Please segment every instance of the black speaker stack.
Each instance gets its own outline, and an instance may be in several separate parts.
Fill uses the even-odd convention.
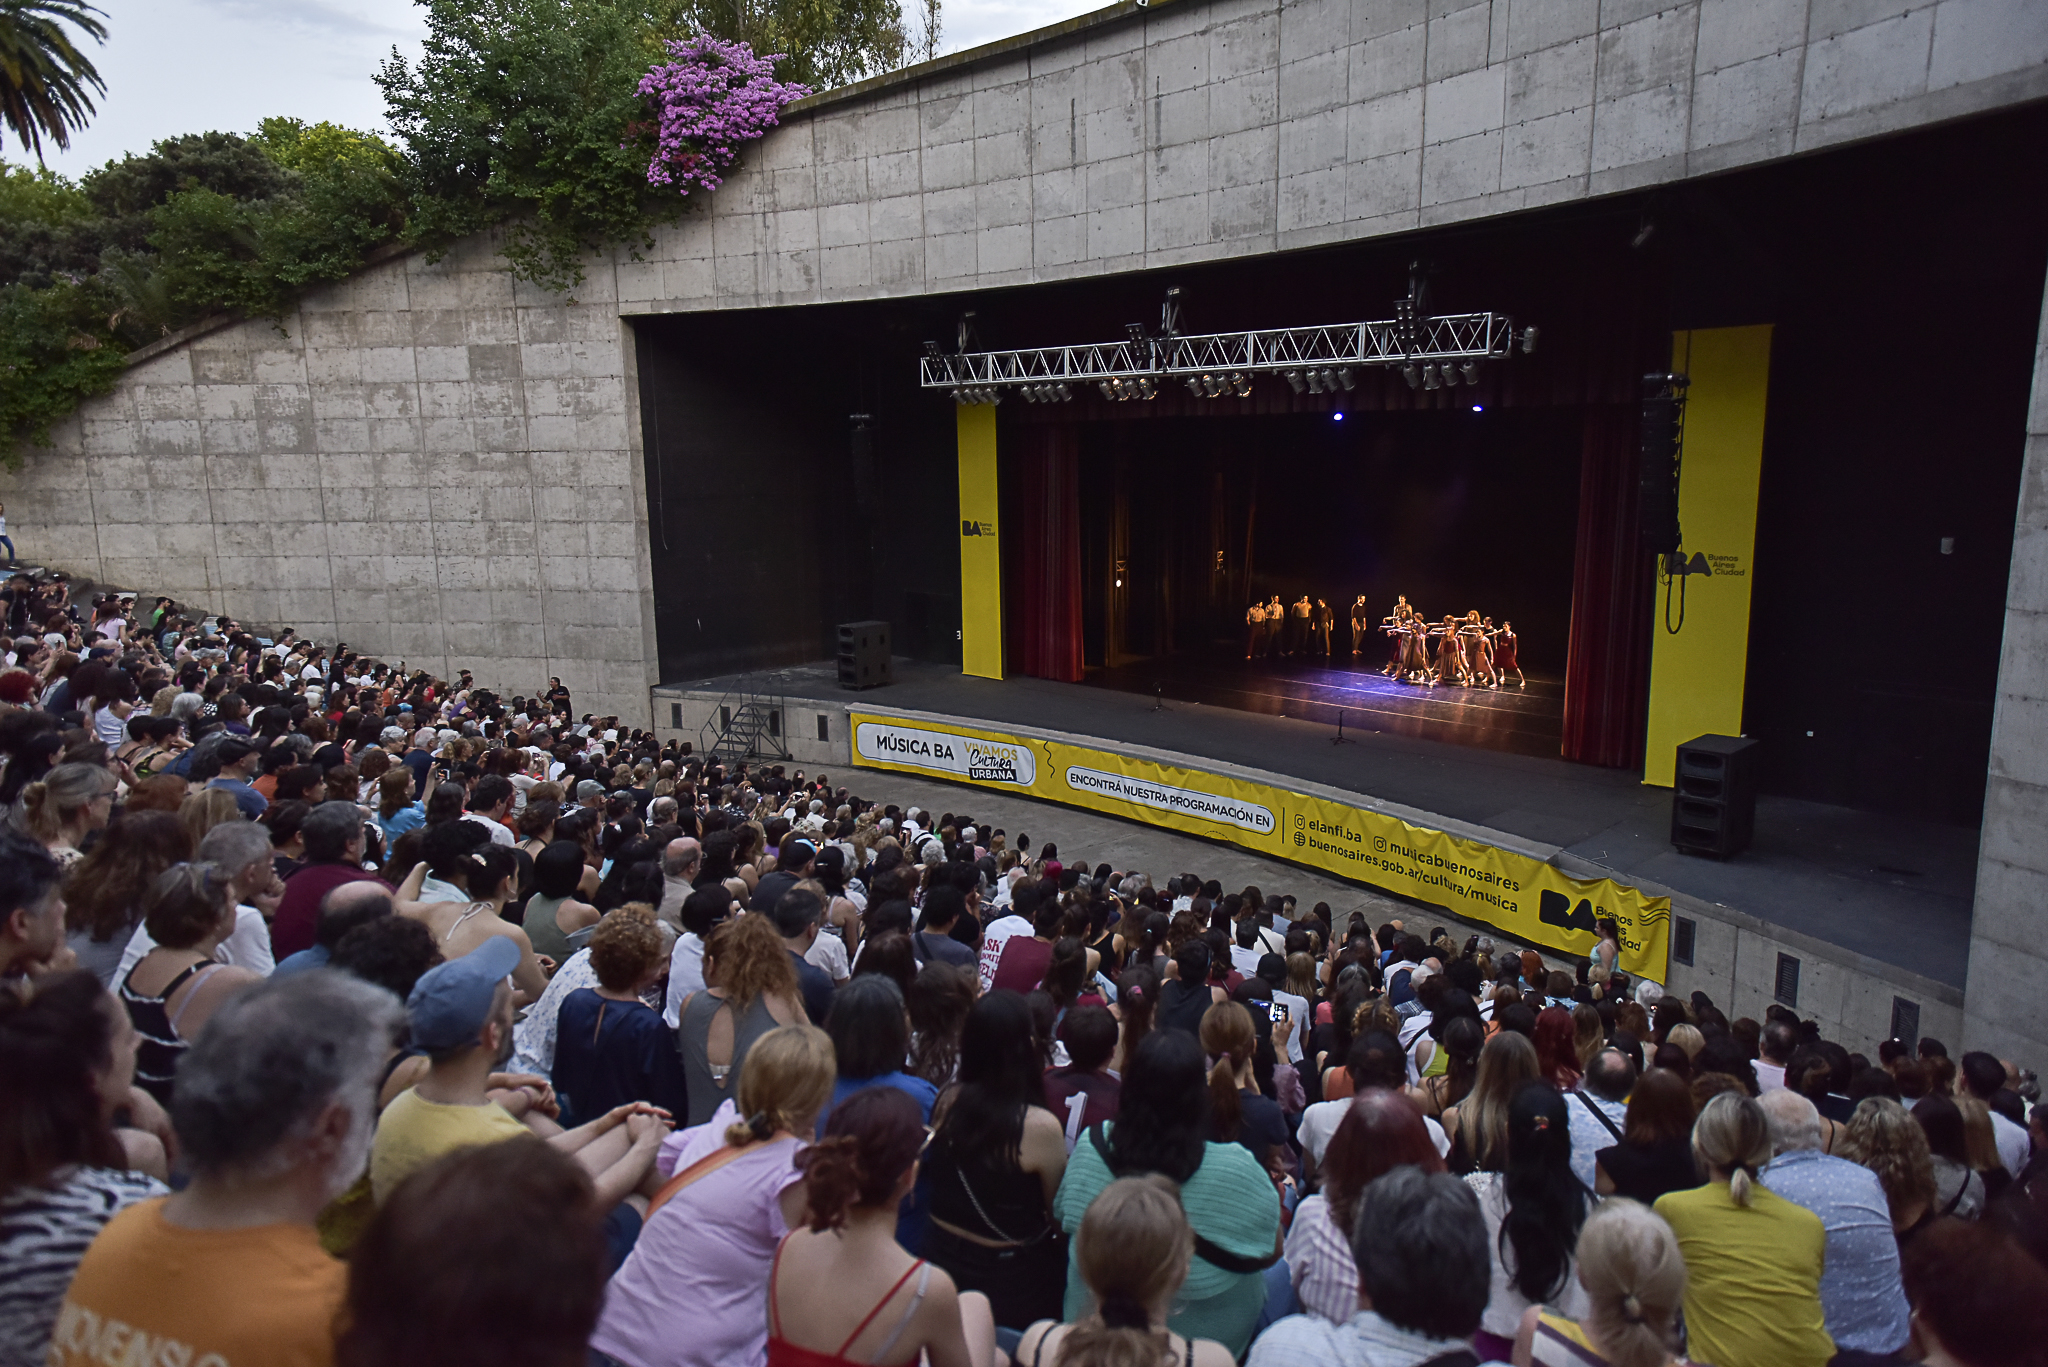
[[[863,621],[841,624],[838,630],[837,668],[841,688],[859,690],[888,684],[893,681],[891,661],[890,624],[886,621]]]
[[[1753,837],[1757,784],[1758,741],[1751,739],[1707,734],[1680,745],[1677,750],[1670,841],[1680,852],[1722,859],[1730,858],[1748,847]]]
[[[1678,511],[1679,453],[1686,376],[1669,374],[1644,375],[1640,437],[1638,526],[1642,548],[1662,555],[1680,550],[1681,538]]]

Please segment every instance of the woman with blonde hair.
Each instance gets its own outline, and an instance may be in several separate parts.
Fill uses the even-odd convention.
[[[1165,1326],[1169,1312],[1187,1275],[1195,1239],[1179,1201],[1177,1185],[1155,1173],[1110,1182],[1089,1206],[1076,1235],[1075,1262],[1089,1292],[1089,1311],[1071,1326],[1046,1319],[1031,1326],[1020,1339],[1015,1362],[1041,1367],[1229,1367],[1234,1358],[1221,1342],[1172,1336]]]
[[[1584,1002],[1573,1007],[1571,1013],[1574,1035],[1574,1051],[1577,1057],[1579,1070],[1582,1075],[1589,1069],[1592,1060],[1607,1044],[1603,1023],[1598,1009]]]
[[[232,792],[211,787],[189,794],[179,807],[179,817],[183,821],[195,848],[210,830],[229,821],[243,819]]]
[[[1663,1195],[1653,1207],[1674,1232],[1689,1275],[1683,1301],[1690,1354],[1717,1367],[1825,1367],[1836,1351],[1826,1331],[1819,1291],[1827,1235],[1818,1215],[1769,1191],[1756,1178],[1774,1152],[1767,1116],[1758,1102],[1739,1092],[1722,1092],[1707,1101],[1693,1127],[1693,1150],[1704,1185]]]
[[[1487,1041],[1480,1052],[1477,1072],[1470,1092],[1459,1104],[1443,1111],[1442,1126],[1452,1138],[1452,1147],[1445,1161],[1450,1171],[1462,1175],[1475,1171],[1499,1171],[1505,1167],[1508,1116],[1514,1094],[1524,1082],[1542,1077],[1536,1051],[1527,1036],[1505,1030]]]
[[[1934,1176],[1931,1153],[1925,1132],[1900,1103],[1887,1097],[1871,1096],[1859,1103],[1837,1148],[1838,1155],[1876,1172],[1886,1196],[1895,1233],[1903,1245],[1936,1218]]]
[[[1687,1363],[1672,1352],[1677,1318],[1686,1286],[1686,1266],[1671,1228],[1644,1205],[1620,1197],[1603,1203],[1586,1221],[1576,1247],[1576,1277],[1590,1305],[1577,1323],[1535,1305],[1524,1313],[1511,1360],[1515,1367],[1671,1367]]]
[[[108,770],[94,764],[66,763],[57,765],[42,778],[24,785],[14,805],[13,822],[20,831],[44,845],[65,869],[82,857],[79,847],[91,833],[106,828],[118,786],[118,779]],[[233,798],[228,797],[229,808],[233,811]]]
[[[1684,1051],[1689,1060],[1696,1060],[1705,1044],[1705,1037],[1698,1027],[1689,1023],[1680,1023],[1670,1028],[1665,1042],[1677,1046]]]
[[[836,1072],[832,1044],[822,1030],[802,1023],[769,1030],[746,1053],[735,1098],[725,1100],[707,1122],[669,1135],[655,1163],[668,1180],[654,1199],[632,1251],[611,1280],[591,1347],[609,1360],[630,1367],[718,1366],[763,1360],[768,1325],[762,1293],[780,1239],[803,1220],[808,1195],[798,1161],[830,1096]]]

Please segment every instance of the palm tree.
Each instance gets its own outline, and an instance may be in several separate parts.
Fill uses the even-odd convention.
[[[0,0],[0,118],[40,162],[44,137],[59,149],[68,148],[71,130],[82,129],[94,109],[87,87],[104,94],[106,85],[90,61],[74,45],[64,26],[68,23],[96,41],[103,42],[107,31],[97,17],[102,12],[83,0]]]

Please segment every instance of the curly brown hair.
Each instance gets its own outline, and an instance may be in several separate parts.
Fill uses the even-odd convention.
[[[797,1001],[798,987],[793,961],[768,916],[751,914],[727,919],[715,928],[705,947],[707,981],[714,980],[737,1014],[743,1014],[756,997],[777,992],[792,1002]]]
[[[643,901],[621,906],[601,920],[589,939],[590,964],[605,990],[620,992],[636,990],[644,973],[662,963],[665,941],[655,921],[653,908]]]

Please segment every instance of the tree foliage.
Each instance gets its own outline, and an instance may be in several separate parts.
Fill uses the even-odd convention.
[[[68,33],[67,24],[96,41],[104,41],[107,32],[96,16],[102,12],[82,0],[0,0],[0,122],[11,128],[26,150],[40,160],[44,138],[59,149],[68,148],[71,130],[81,128],[95,111],[89,91],[105,92],[105,82]]]

